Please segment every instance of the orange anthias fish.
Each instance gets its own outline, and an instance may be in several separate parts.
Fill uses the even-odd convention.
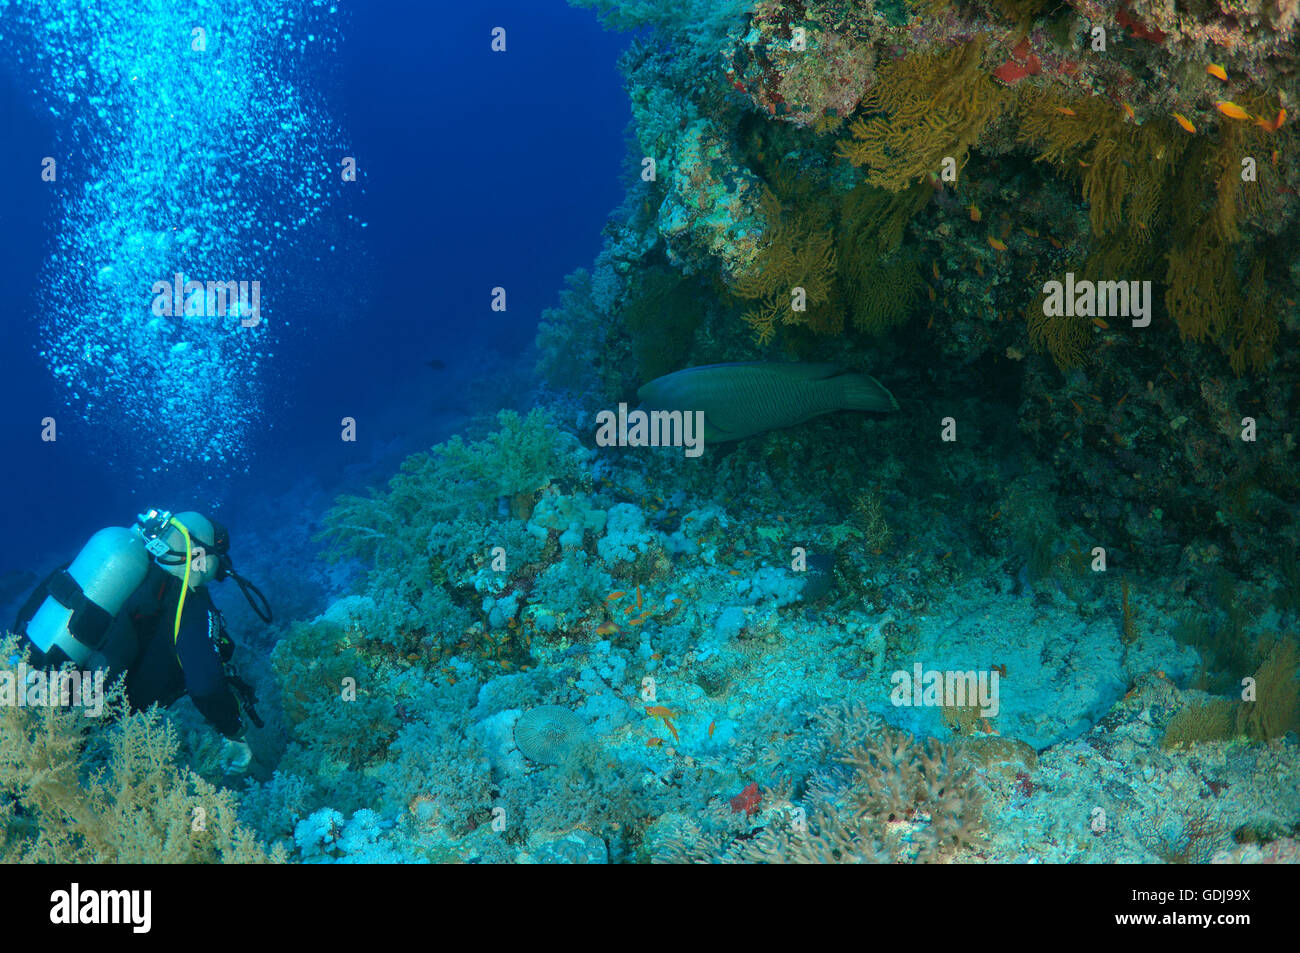
[[[621,631],[617,625],[611,621],[601,625],[596,628],[596,633],[599,635],[615,634]]]
[[[1266,131],[1271,132],[1276,132],[1284,123],[1286,116],[1286,109],[1279,109],[1276,118],[1271,121],[1260,117],[1255,120],[1255,124]]]
[[[1179,126],[1189,133],[1195,133],[1196,129],[1190,120],[1180,113],[1174,112],[1172,116]]]
[[[1236,104],[1229,101],[1219,101],[1215,104],[1217,110],[1224,115],[1235,120],[1248,120],[1252,118],[1248,112]]]
[[[971,221],[978,222],[982,220],[982,214],[978,206],[972,203],[969,208],[969,213]]]
[[[626,595],[625,591],[620,590],[611,592],[606,598],[606,602],[616,601]]]
[[[654,706],[646,706],[646,711],[649,715],[660,718],[673,736],[674,740],[679,740],[678,732],[672,720],[678,714],[660,705]]]
[[[1228,81],[1228,76],[1223,66],[1211,63],[1206,66],[1206,72],[1210,75],[1222,81]]]
[[[1006,251],[1008,246],[1002,241],[992,236],[988,236],[988,243],[991,247],[1000,252]]]

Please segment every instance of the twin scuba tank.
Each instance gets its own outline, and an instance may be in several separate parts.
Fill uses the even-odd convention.
[[[79,667],[100,663],[109,649],[110,627],[128,599],[145,580],[151,561],[185,581],[190,590],[225,574],[228,544],[225,531],[197,512],[185,512],[173,516],[165,511],[151,510],[141,515],[133,528],[109,527],[95,533],[68,567],[55,573],[44,583],[47,594],[25,627],[26,638],[42,653],[45,665],[56,665],[68,658]]]

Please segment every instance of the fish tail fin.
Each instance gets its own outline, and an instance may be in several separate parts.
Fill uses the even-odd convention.
[[[840,406],[845,409],[880,412],[892,412],[899,410],[899,404],[892,394],[878,381],[869,375],[858,373],[846,373],[838,376],[835,380],[840,389]]]

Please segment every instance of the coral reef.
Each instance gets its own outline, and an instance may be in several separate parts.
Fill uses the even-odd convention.
[[[318,614],[280,625],[271,661],[274,752],[236,798],[174,765],[176,744],[158,715],[123,716],[105,730],[8,710],[4,716],[6,858],[174,858],[333,862],[1194,862],[1292,857],[1300,801],[1291,779],[1300,763],[1294,453],[1299,224],[1296,217],[1294,4],[1207,8],[1199,18],[1165,0],[1047,4],[1034,0],[718,4],[582,0],[609,24],[638,31],[621,63],[634,109],[628,193],[590,270],[576,270],[538,326],[541,407],[490,421],[406,460],[384,488],[338,498],[319,537],[351,588]],[[830,415],[685,458],[591,447],[590,410],[626,400],[644,380],[690,365],[781,358],[870,367],[901,397],[897,416]],[[1047,309],[1048,281],[1150,281],[1149,318]],[[997,694],[927,702],[897,688],[928,670]],[[151,827],[153,852],[111,836],[106,825],[126,817]],[[181,733],[193,768],[213,774],[213,752]],[[198,838],[174,818],[202,805],[210,832]]]

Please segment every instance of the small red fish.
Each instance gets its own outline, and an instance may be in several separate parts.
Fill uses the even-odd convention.
[[[743,810],[747,816],[752,816],[758,812],[762,797],[756,782],[751,782],[740,794],[728,799],[733,813],[738,813]]]

